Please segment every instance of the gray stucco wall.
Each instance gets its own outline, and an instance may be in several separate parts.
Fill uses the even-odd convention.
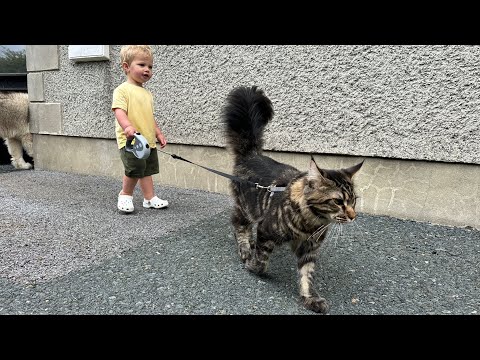
[[[405,159],[428,160],[480,164],[480,46],[219,46],[172,46],[154,45],[154,77],[146,84],[155,96],[156,115],[169,143],[218,146],[225,146],[219,116],[225,97],[232,88],[239,85],[259,85],[273,101],[276,116],[266,131],[266,149],[299,152],[305,152]],[[75,63],[68,59],[68,46],[62,44],[59,48],[59,70],[43,72],[45,103],[62,103],[64,135],[114,139],[114,117],[110,109],[112,90],[125,79],[119,61],[120,44],[110,46],[110,61]]]

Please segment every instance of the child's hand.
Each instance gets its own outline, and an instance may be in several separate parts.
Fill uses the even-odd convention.
[[[129,125],[124,130],[124,134],[126,135],[127,139],[131,139],[133,138],[135,133],[136,133],[136,129],[133,126]]]
[[[160,148],[164,148],[167,144],[166,138],[165,137],[162,132],[158,132],[156,137],[160,145]]]

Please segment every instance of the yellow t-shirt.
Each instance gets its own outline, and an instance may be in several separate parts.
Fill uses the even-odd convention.
[[[116,108],[123,109],[126,113],[130,122],[134,128],[146,138],[151,148],[156,148],[155,123],[153,101],[153,97],[150,91],[142,87],[131,84],[126,81],[116,88],[113,93],[112,111]],[[126,137],[121,127],[115,118],[115,129],[118,148],[120,149],[126,145]]]

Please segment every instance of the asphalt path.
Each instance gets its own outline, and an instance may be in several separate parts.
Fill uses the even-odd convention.
[[[116,202],[121,183],[114,178],[37,170],[15,170],[9,165],[0,166],[0,314],[51,314],[60,315],[81,314],[230,315],[318,315],[302,307],[298,299],[298,288],[295,258],[287,246],[273,252],[267,276],[260,277],[248,272],[239,259],[229,219],[232,202],[229,196],[192,189],[184,189],[155,185],[157,194],[171,203],[167,209],[144,209],[141,205],[142,196],[138,188],[135,193],[135,212],[127,215],[117,212]],[[479,285],[480,231],[469,228],[450,227],[360,213],[356,222],[331,230],[316,266],[315,287],[330,304],[329,315],[427,315],[474,315],[480,313]]]

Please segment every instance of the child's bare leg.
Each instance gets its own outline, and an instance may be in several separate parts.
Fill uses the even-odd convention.
[[[144,196],[143,207],[148,208],[153,208],[157,209],[164,208],[168,207],[168,200],[163,200],[155,196],[152,176],[146,176],[139,179],[140,186]]]
[[[139,179],[139,182],[141,190],[145,199],[149,200],[153,198],[154,196],[154,191],[153,180],[152,176],[146,176],[144,177]]]
[[[126,195],[133,196],[133,192],[138,180],[140,179],[136,178],[131,178],[124,175],[123,178],[122,190],[120,193],[120,195]]]

